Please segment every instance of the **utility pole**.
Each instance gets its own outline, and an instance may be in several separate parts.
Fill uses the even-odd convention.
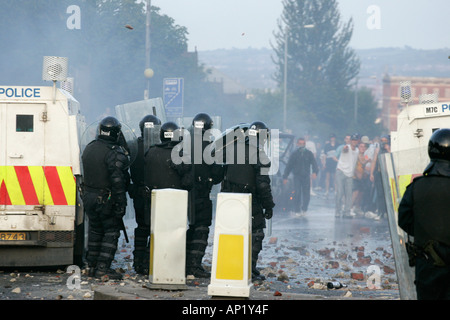
[[[144,92],[144,99],[148,99],[149,97],[150,79],[153,75],[153,71],[150,67],[150,50],[151,46],[150,37],[150,28],[151,6],[151,0],[146,0],[146,29],[145,50],[145,57],[146,55],[145,63],[145,67],[144,74],[147,80],[146,81],[146,88]]]
[[[286,124],[287,120],[287,61],[288,55],[287,57],[288,45],[288,29],[286,26],[285,30],[285,34],[284,53],[284,78],[283,99],[283,131],[286,132],[287,126]]]

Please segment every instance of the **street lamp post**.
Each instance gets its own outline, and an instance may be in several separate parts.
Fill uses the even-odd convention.
[[[288,39],[288,29],[286,26],[285,33],[284,54],[284,78],[283,99],[283,131],[286,132],[287,126],[286,128],[287,118],[287,57],[288,43],[287,45]]]
[[[151,45],[150,40],[150,27],[151,5],[151,0],[146,0],[146,29],[145,50],[146,58],[145,63],[145,67],[144,74],[147,80],[146,81],[146,88],[144,92],[144,99],[148,99],[149,97],[150,78],[153,76],[153,71],[150,67],[150,49]]]
[[[355,86],[354,103],[354,119],[355,125],[357,121],[358,103],[358,77],[356,77],[355,82]]]

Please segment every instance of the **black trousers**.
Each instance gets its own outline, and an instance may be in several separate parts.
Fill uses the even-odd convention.
[[[134,259],[134,263],[138,265],[148,265],[149,259],[149,246],[148,239],[150,235],[150,206],[146,198],[140,197],[136,197],[132,199],[135,212],[135,217],[137,225],[134,231],[134,249],[133,253]]]
[[[194,198],[195,204],[194,220],[189,222],[189,227],[187,231],[186,246],[186,268],[193,268],[201,266],[201,262],[205,253],[208,244],[209,228],[212,222],[212,203],[209,197],[209,193],[200,197]]]
[[[450,266],[440,267],[434,266],[432,259],[427,259],[423,257],[417,257],[415,269],[416,279],[415,281],[418,300],[450,300]]]
[[[310,189],[311,185],[310,176],[294,176],[294,186],[295,190],[294,199],[294,210],[297,212],[303,211],[307,211],[309,206],[310,198]]]
[[[117,245],[120,234],[121,225],[119,220],[112,211],[112,206],[109,201],[105,201],[105,197],[99,194],[87,192],[83,196],[83,204],[87,215],[89,219],[88,244],[88,249],[86,259],[90,266],[95,267],[101,264],[109,268],[114,258],[117,249]]]

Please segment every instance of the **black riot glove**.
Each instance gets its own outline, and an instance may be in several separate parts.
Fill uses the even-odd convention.
[[[265,219],[269,219],[268,220],[272,218],[273,214],[273,209],[271,208],[269,209],[265,209],[264,214]]]

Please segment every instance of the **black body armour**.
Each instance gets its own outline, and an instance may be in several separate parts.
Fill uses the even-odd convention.
[[[84,184],[89,187],[97,189],[111,189],[110,175],[106,164],[105,159],[108,154],[115,146],[107,142],[99,140],[94,140],[87,145],[83,153],[82,158],[83,167],[84,173]],[[105,164],[100,166],[99,164]]]
[[[161,189],[166,188],[183,189],[180,175],[175,168],[171,160],[171,156],[172,148],[156,145],[149,149],[145,156],[145,166],[151,169],[145,171],[145,184],[151,189]]]
[[[232,164],[228,164],[226,172],[226,180],[231,183],[243,186],[254,194],[256,185],[256,179],[255,168],[257,164],[257,148],[253,146],[246,144],[242,145],[236,144],[234,151],[234,159]],[[244,163],[242,163],[242,155],[238,154],[242,152],[242,146],[246,147],[245,148],[245,154]]]
[[[144,145],[143,141],[141,137],[139,137],[137,141],[138,141],[137,146],[138,144],[138,152],[135,160],[131,165],[130,167],[131,179],[133,183],[139,186],[143,186],[144,184],[144,171],[145,173],[144,166]]]
[[[413,194],[414,204],[413,208],[414,216],[414,240],[417,245],[422,246],[429,240],[435,240],[445,244],[450,245],[450,198],[448,194],[450,187],[450,177],[430,175],[428,176],[419,178],[414,181],[413,188]]]

